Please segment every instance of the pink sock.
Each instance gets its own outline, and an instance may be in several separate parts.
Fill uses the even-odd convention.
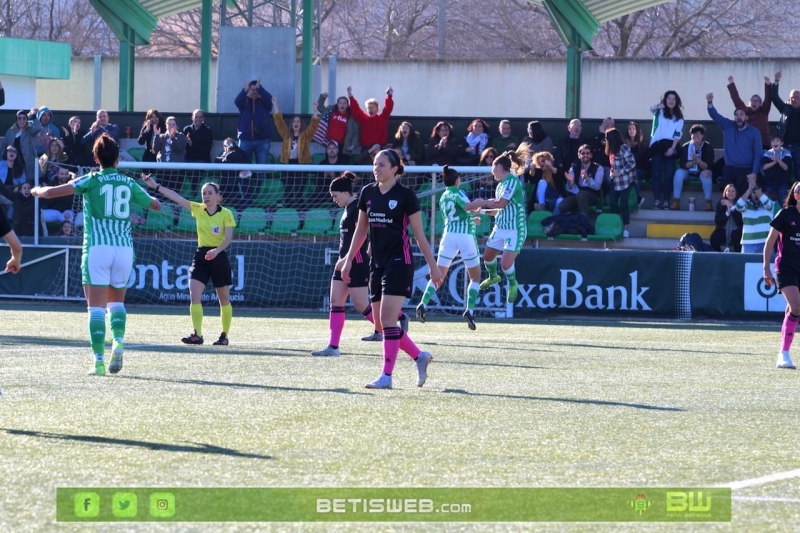
[[[383,373],[387,375],[391,375],[397,358],[402,330],[398,327],[384,329],[384,338],[383,342],[384,356],[384,364]]]
[[[413,359],[416,360],[421,351],[415,344],[408,334],[407,334],[401,330],[401,337],[399,341],[399,348],[406,353]]]
[[[797,328],[800,317],[794,315],[787,311],[783,324],[781,333],[782,341],[782,350],[787,351],[790,349],[793,339],[794,334]]]
[[[330,311],[329,320],[331,333],[330,336],[330,346],[338,348],[345,321],[345,314],[344,307],[335,306],[331,306]]]
[[[362,312],[363,316],[371,323],[374,324],[374,319],[373,315],[372,306],[370,303],[367,308]],[[375,330],[377,333],[377,328]]]

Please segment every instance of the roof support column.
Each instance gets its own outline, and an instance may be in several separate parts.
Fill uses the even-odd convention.
[[[135,30],[125,23],[122,29],[124,36],[120,41],[119,105],[119,111],[133,111],[134,93],[135,50],[135,41],[136,35]]]
[[[200,78],[200,99],[199,108],[206,112],[210,112],[211,84],[211,79],[212,55],[211,51],[212,39],[212,0],[202,0],[201,29],[201,56],[200,61],[201,65]]]
[[[579,48],[568,44],[567,49],[566,95],[566,118],[571,119],[580,117],[581,109],[581,95],[582,83],[581,79],[582,69],[582,55],[583,51]]]
[[[301,102],[300,113],[311,113],[312,100],[312,59],[313,37],[313,22],[314,0],[303,0],[303,32],[302,37],[301,98]]]

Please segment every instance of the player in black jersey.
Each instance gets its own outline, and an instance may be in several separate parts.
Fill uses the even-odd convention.
[[[22,246],[7,217],[4,210],[0,208],[0,235],[10,247],[11,257],[6,264],[5,273],[18,273],[20,269],[22,253]]]
[[[340,271],[334,270],[330,291],[330,307],[329,322],[331,331],[329,344],[325,349],[312,352],[313,356],[340,356],[339,344],[345,320],[344,306],[349,294],[356,310],[371,319],[368,289],[369,281],[369,268],[367,250],[368,245],[366,239],[353,257],[349,283],[344,282]],[[334,202],[346,210],[340,221],[340,235],[339,258],[345,257],[350,249],[358,218],[358,203],[352,187],[357,177],[351,172],[347,171],[331,182],[329,189]]]
[[[770,221],[771,228],[763,252],[763,281],[769,286],[775,284],[787,303],[781,334],[782,346],[777,358],[776,368],[795,368],[790,356],[790,349],[795,332],[800,321],[800,203],[800,182],[794,182],[784,202],[784,208]],[[771,255],[776,241],[779,249],[775,261],[775,279],[773,278],[770,267]]]
[[[418,246],[430,268],[430,277],[437,288],[441,285],[443,278],[423,232],[419,203],[414,193],[399,182],[398,177],[405,170],[397,153],[390,150],[383,150],[377,154],[373,164],[374,182],[362,188],[358,201],[359,217],[348,254],[338,261],[336,266],[345,282],[350,282],[355,257],[359,252],[369,230],[371,256],[370,273],[370,289],[376,323],[380,322],[383,327],[384,370],[377,380],[367,384],[366,388],[392,388],[392,374],[399,348],[415,359],[418,375],[417,386],[422,386],[427,378],[427,367],[432,357],[430,353],[421,351],[398,325],[398,316],[405,299],[411,296],[414,274],[414,267],[408,228],[410,224]]]

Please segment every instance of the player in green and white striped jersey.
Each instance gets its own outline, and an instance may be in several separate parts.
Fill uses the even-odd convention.
[[[492,171],[495,181],[499,181],[496,190],[494,199],[475,201],[484,209],[495,215],[495,226],[487,241],[483,256],[484,262],[490,276],[479,285],[484,290],[501,281],[497,268],[497,257],[502,251],[501,267],[508,282],[507,295],[507,302],[513,304],[517,298],[518,290],[514,262],[527,237],[527,225],[524,196],[522,182],[516,174],[522,172],[528,153],[524,148],[516,152],[506,151],[493,161]]]
[[[480,270],[480,259],[476,235],[476,218],[470,211],[479,209],[479,205],[470,201],[465,192],[460,189],[461,181],[458,172],[445,165],[440,176],[446,187],[440,199],[440,205],[444,218],[444,230],[438,253],[437,264],[445,278],[454,258],[460,253],[466,267],[470,280],[465,297],[466,307],[463,317],[471,330],[475,330],[474,311],[479,292]],[[416,314],[418,320],[424,323],[427,306],[436,291],[435,285],[429,280],[420,303],[417,307]]]
[[[94,142],[93,151],[95,160],[102,170],[55,187],[37,187],[31,191],[33,195],[42,198],[53,198],[77,193],[83,196],[84,208],[84,228],[83,251],[81,264],[83,289],[88,303],[90,343],[95,357],[93,375],[105,375],[104,353],[106,328],[105,317],[107,307],[113,336],[112,355],[109,367],[111,374],[121,371],[126,317],[124,301],[127,284],[133,265],[133,242],[130,220],[131,204],[160,211],[161,203],[147,193],[134,181],[116,170],[119,159],[119,146],[108,134],[103,134]]]

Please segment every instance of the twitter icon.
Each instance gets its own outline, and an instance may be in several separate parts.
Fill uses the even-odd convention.
[[[132,518],[136,516],[138,508],[138,500],[135,493],[127,492],[118,492],[113,495],[112,500],[112,515],[119,518]]]

